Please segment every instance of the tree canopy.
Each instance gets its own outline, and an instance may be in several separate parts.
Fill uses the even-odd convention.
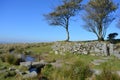
[[[64,29],[65,27],[65,29],[67,33],[67,37],[66,41],[69,41],[70,38],[69,33],[69,26],[70,18],[76,15],[77,12],[81,9],[81,5],[80,4],[82,0],[62,0],[63,4],[59,6],[56,7],[53,11],[54,12],[51,12],[46,15],[45,14],[46,19],[50,25],[58,26],[62,26]]]
[[[116,36],[118,36],[118,33],[110,33],[107,38],[110,40],[115,39]]]
[[[86,14],[84,17],[83,15],[83,19],[86,23],[84,27],[87,31],[93,32],[97,36],[99,41],[103,41],[106,34],[107,29],[112,21],[115,19],[112,15],[112,11],[113,12],[117,9],[117,5],[111,0],[90,0],[87,5],[86,5],[84,9],[85,9],[86,13]]]

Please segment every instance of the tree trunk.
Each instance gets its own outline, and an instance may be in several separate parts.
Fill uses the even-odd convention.
[[[69,41],[70,38],[68,28],[67,30],[66,28],[67,38],[65,41]]]
[[[69,41],[70,38],[69,33],[69,19],[68,17],[66,23],[66,27],[67,39],[64,41]]]
[[[104,41],[104,38],[102,37],[98,37],[98,41]]]
[[[99,30],[98,37],[98,41],[104,41],[103,35],[103,31],[102,27],[103,29],[102,25],[102,21],[99,26]]]

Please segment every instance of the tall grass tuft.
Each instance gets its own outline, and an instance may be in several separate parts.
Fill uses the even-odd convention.
[[[7,63],[15,65],[17,64],[17,60],[19,60],[13,55],[8,53],[3,57],[5,58],[5,62],[9,62]]]
[[[96,75],[96,80],[120,80],[120,76],[118,74],[111,70],[111,65],[105,64],[104,63],[103,69],[100,75]]]
[[[73,64],[69,64],[68,66],[68,64],[63,66],[60,68],[54,68],[53,66],[49,65],[45,66],[42,70],[41,72],[43,76],[47,77],[49,80],[84,80],[92,75],[92,73],[89,67],[89,66],[84,63],[80,61],[77,61]]]

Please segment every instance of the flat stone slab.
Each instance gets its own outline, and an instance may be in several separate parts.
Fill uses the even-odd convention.
[[[95,60],[91,62],[95,65],[100,65],[102,63],[106,62],[106,60]]]
[[[20,62],[20,66],[24,66],[28,67],[32,65],[32,66],[41,65],[49,64],[43,60],[39,61],[41,62]]]
[[[103,60],[108,60],[112,58],[109,57],[104,57]]]
[[[114,56],[118,58],[119,60],[120,58],[120,54],[114,54]]]
[[[50,63],[51,65],[57,68],[63,67],[62,66],[62,64],[60,63]]]
[[[120,71],[116,71],[116,72],[120,77]]]
[[[95,69],[90,70],[94,73],[92,74],[99,75],[101,74],[101,70]]]
[[[57,68],[63,67],[62,66],[62,64],[63,60],[55,60],[57,61],[53,63],[49,63],[52,65]]]
[[[3,73],[7,71],[8,70],[0,70],[0,73]]]
[[[92,74],[99,75],[100,75],[102,71],[103,70],[94,69],[90,70],[94,73]],[[120,71],[116,71],[114,72],[111,73],[117,73],[120,77]]]
[[[33,71],[33,72],[23,75],[23,79],[32,78],[37,77],[37,72]]]

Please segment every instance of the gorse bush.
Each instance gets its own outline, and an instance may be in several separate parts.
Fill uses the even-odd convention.
[[[42,72],[42,75],[46,77],[50,80],[84,80],[92,75],[92,73],[88,65],[87,65],[80,61],[77,61],[73,64],[65,65],[67,64],[64,65],[60,68],[54,68],[53,66],[49,65],[48,65],[43,68],[41,74]]]

